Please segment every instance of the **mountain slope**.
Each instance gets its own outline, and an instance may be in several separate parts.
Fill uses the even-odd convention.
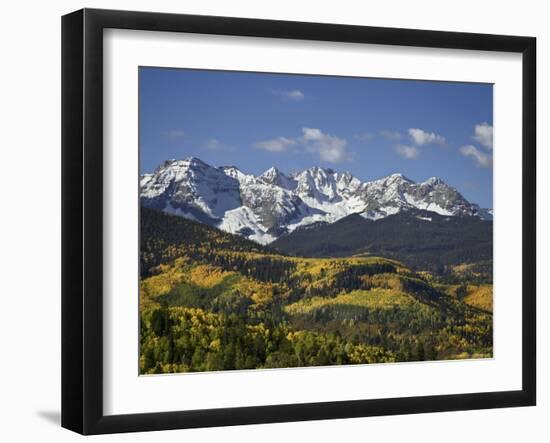
[[[151,274],[158,265],[167,263],[183,255],[193,253],[198,248],[208,249],[212,248],[221,249],[231,252],[261,252],[268,253],[272,250],[257,243],[238,236],[223,232],[207,225],[152,209],[141,207],[140,214],[140,273],[142,277]]]
[[[142,274],[140,280],[140,374],[177,372],[378,363],[398,361],[435,360],[492,357],[492,316],[489,310],[493,292],[490,285],[478,285],[466,280],[459,280],[465,289],[459,291],[455,282],[448,284],[424,273],[417,273],[395,260],[372,256],[337,258],[310,258],[286,256],[247,240],[186,219],[143,207],[141,215],[141,246]]]
[[[446,265],[475,262],[492,259],[492,222],[482,220],[478,217],[466,216],[442,216],[434,212],[414,210],[409,210],[377,220],[368,220],[355,213],[332,224],[324,224],[301,228],[274,241],[270,246],[285,253],[301,256],[318,257],[335,257],[366,253],[395,258],[414,268],[422,269],[437,270]]]
[[[268,243],[301,227],[319,223],[332,223],[352,214],[360,214],[364,219],[378,220],[403,211],[418,209],[431,211],[446,216],[475,216],[483,219],[492,217],[491,212],[470,203],[455,189],[434,177],[420,183],[415,183],[400,174],[394,174],[379,180],[362,182],[347,172],[341,173],[327,168],[313,167],[289,176],[272,167],[258,176],[244,173],[234,166],[215,168],[196,158],[191,157],[184,160],[170,160],[161,165],[151,174],[144,174],[140,181],[140,197],[142,205],[210,225],[264,244]]]

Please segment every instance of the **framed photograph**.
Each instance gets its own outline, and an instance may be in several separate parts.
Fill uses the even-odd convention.
[[[536,405],[535,283],[536,234],[535,81],[536,42],[535,38],[217,17],[84,9],[62,17],[63,292],[62,297],[62,426],[83,434],[93,434]]]

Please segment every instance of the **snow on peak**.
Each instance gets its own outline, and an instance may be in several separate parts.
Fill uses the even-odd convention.
[[[272,177],[277,176],[281,173],[280,172],[276,167],[273,166],[271,167],[265,171],[264,172],[261,176],[268,177]]]
[[[462,215],[474,215],[486,220],[492,219],[492,210],[480,209],[477,205],[469,203],[457,190],[445,184],[440,178],[432,177],[421,183],[416,183],[398,172],[374,181],[362,182],[348,172],[337,172],[330,168],[312,167],[288,176],[273,166],[257,176],[243,172],[234,166],[213,167],[195,157],[189,157],[183,160],[168,160],[155,169],[154,173],[140,176],[140,197],[143,205],[207,223],[229,232],[241,235],[261,243],[269,243],[283,234],[300,227],[319,222],[333,222],[354,213],[369,219],[377,220],[408,209],[419,209],[438,213],[445,216]]]
[[[423,184],[430,185],[432,186],[444,184],[444,183],[440,178],[436,177],[430,177],[430,178],[423,182]]]
[[[261,174],[258,178],[261,181],[265,183],[281,187],[289,190],[294,189],[296,185],[296,181],[283,173],[273,166],[268,169]]]
[[[241,184],[251,183],[255,182],[256,178],[251,174],[244,174],[241,170],[234,166],[224,166],[218,168],[227,176],[237,180]]]
[[[400,183],[402,182],[415,183],[401,173],[394,173],[384,178],[383,180],[389,183]]]

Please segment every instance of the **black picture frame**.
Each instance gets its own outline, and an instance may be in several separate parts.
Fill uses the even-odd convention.
[[[526,406],[536,405],[536,38],[403,29],[173,14],[83,9],[64,16],[62,20],[62,426],[83,434],[95,434],[326,419]],[[522,54],[523,73],[522,126],[523,187],[522,278],[522,390],[510,391],[314,403],[118,415],[103,415],[102,273],[103,261],[103,146],[103,30],[108,28],[325,41],[508,52]]]

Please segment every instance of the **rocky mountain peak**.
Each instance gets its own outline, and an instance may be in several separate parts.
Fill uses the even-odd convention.
[[[444,185],[445,183],[440,178],[436,177],[430,177],[430,178],[423,182],[423,184],[433,186],[440,185]]]
[[[295,180],[294,180],[283,173],[277,168],[273,166],[268,169],[261,174],[258,178],[261,181],[265,183],[281,187],[285,189],[291,189],[295,188],[296,184]]]
[[[332,223],[351,214],[358,214],[367,219],[377,220],[402,211],[413,210],[429,211],[446,216],[464,215],[478,217],[488,221],[492,215],[491,211],[470,203],[455,189],[439,178],[432,177],[421,183],[416,183],[398,172],[374,181],[362,182],[348,172],[337,172],[330,168],[312,167],[288,176],[273,166],[257,176],[243,172],[234,166],[213,167],[195,157],[189,157],[183,160],[169,160],[160,165],[152,174],[143,174],[140,180],[140,197],[143,205],[197,220],[230,232],[239,234],[262,243],[268,243],[285,233],[291,232],[297,228],[320,223]]]

